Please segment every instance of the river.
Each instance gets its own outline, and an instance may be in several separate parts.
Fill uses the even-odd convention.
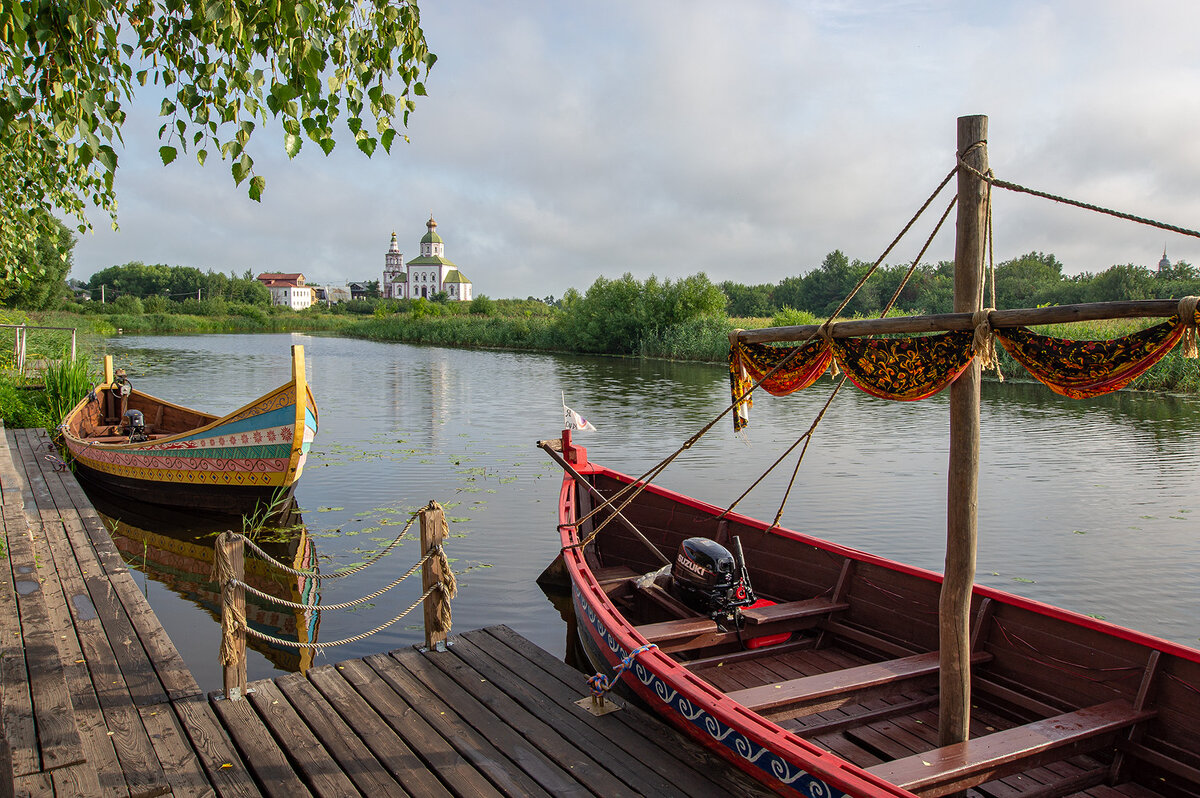
[[[320,410],[320,429],[296,496],[321,569],[326,572],[361,562],[393,538],[413,511],[433,498],[446,507],[452,535],[446,546],[460,583],[453,609],[456,630],[504,623],[560,657],[566,649],[566,623],[534,580],[557,553],[556,504],[561,474],[534,443],[561,432],[563,398],[599,429],[577,435],[595,461],[640,475],[713,418],[729,401],[727,372],[718,365],[384,344],[329,336],[274,334],[111,338],[106,347],[139,390],[222,415],[289,379],[289,345],[305,345],[309,379]],[[1066,400],[1033,383],[988,381],[983,388],[978,582],[1194,646],[1200,642],[1199,448],[1189,438],[1200,422],[1200,399],[1128,392],[1086,401]],[[946,394],[913,404],[880,401],[846,386],[815,433],[782,519],[785,526],[939,572],[944,558],[948,409]],[[187,551],[156,555],[155,521],[139,521],[139,508],[108,508],[143,591],[204,690],[220,688],[219,626],[204,563],[178,559],[211,545],[211,538],[196,535]],[[734,436],[726,418],[660,477],[661,484],[724,506],[736,499],[810,424],[833,387],[827,379],[788,398],[759,397],[745,439]],[[281,610],[275,627],[293,635],[299,625],[326,642],[351,637],[385,622],[420,595],[417,577],[366,606],[322,613],[319,625]],[[325,604],[356,599],[390,582],[418,559],[415,539],[357,577],[322,582],[318,597]],[[421,642],[420,611],[368,639],[326,650],[315,662],[331,662]],[[747,515],[774,518],[795,462],[791,459],[738,505]],[[271,677],[309,662],[292,650],[255,644],[249,654],[249,678]],[[251,623],[272,621],[264,610]]]

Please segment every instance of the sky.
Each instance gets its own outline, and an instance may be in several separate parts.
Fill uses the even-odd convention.
[[[189,154],[164,168],[157,153],[160,96],[145,90],[130,109],[117,179],[120,231],[112,232],[102,212],[91,214],[97,232],[80,235],[71,276],[85,279],[99,269],[136,260],[225,272],[300,272],[317,284],[379,279],[393,230],[406,260],[415,257],[432,213],[449,259],[489,298],[561,296],[571,286],[583,292],[600,276],[675,279],[704,272],[713,282],[768,283],[808,272],[836,248],[852,259],[874,262],[954,165],[957,116],[987,114],[989,165],[1004,180],[1187,228],[1200,229],[1200,5],[1191,0],[1087,0],[1052,2],[961,0],[738,0],[608,0],[602,2],[444,0],[421,4],[422,25],[437,60],[408,125],[409,140],[367,160],[347,133],[329,158],[310,142],[289,162],[278,126],[259,127],[251,145],[257,172],[268,180],[261,204],[250,200],[214,155],[202,169]],[[1200,265],[1200,240],[1000,190],[994,197],[994,253],[997,263],[1033,251],[1055,254],[1067,273],[1097,272],[1126,262],[1153,268],[1162,255]],[[885,261],[908,264],[917,255],[937,220],[933,213]],[[922,260],[953,259],[953,216]]]

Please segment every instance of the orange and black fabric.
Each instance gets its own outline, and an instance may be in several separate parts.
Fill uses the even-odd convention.
[[[761,380],[761,387],[774,396],[783,396],[810,386],[827,370],[832,358],[828,343],[822,339],[815,339],[792,347],[774,347],[763,344],[738,342],[731,347],[729,358],[731,397],[734,408],[734,431],[740,431],[748,424],[748,412],[754,403],[750,390]]]
[[[1120,338],[1096,341],[1071,340],[1039,335],[1026,328],[997,329],[993,332],[1004,348],[1036,378],[1057,394],[1078,399],[1092,397],[1121,389],[1163,357],[1182,337],[1186,327],[1176,315],[1166,322]]]
[[[851,381],[863,391],[880,398],[902,401],[915,401],[934,395],[952,382],[972,360],[973,332],[956,331],[927,336],[880,339],[854,338],[833,339],[834,359]]]

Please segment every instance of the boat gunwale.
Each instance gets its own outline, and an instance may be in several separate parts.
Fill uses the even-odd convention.
[[[819,548],[831,553],[938,583],[944,581],[941,573],[887,558],[780,526],[773,527],[758,519],[733,511],[725,513],[724,509],[665,487],[650,483],[644,488],[657,495],[714,516],[724,513],[727,518],[755,529]],[[1125,641],[1144,646],[1200,664],[1200,650],[1124,626],[1003,590],[975,583],[973,590],[977,595],[1112,636]],[[635,479],[621,472],[589,461],[587,465],[577,469],[583,475],[594,473],[607,476],[630,485]]]
[[[69,412],[62,423],[64,438],[86,447],[114,451],[124,450],[131,451],[156,448],[163,444],[177,442],[183,438],[215,429],[237,415],[297,385],[296,379],[292,379],[276,388],[254,399],[242,406],[203,425],[156,439],[132,443],[114,443],[93,441],[75,434],[72,430],[70,423],[92,399],[85,397]],[[148,393],[134,389],[133,393],[159,404],[205,417],[213,417],[213,414],[207,413],[161,399]],[[304,400],[300,399],[301,393],[298,389],[295,404],[307,409],[310,405],[311,392],[306,390]],[[100,385],[97,390],[107,389],[110,385]],[[315,403],[311,405],[315,412]]]

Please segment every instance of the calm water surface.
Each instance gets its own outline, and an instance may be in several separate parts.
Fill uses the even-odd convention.
[[[728,377],[722,366],[521,353],[467,351],[294,334],[113,338],[107,345],[139,389],[210,412],[226,413],[289,379],[289,344],[305,345],[309,379],[320,410],[320,430],[296,496],[323,572],[360,562],[395,536],[412,511],[433,499],[448,507],[452,537],[447,546],[461,585],[452,609],[457,630],[505,623],[553,653],[564,654],[567,626],[534,580],[557,553],[555,509],[561,473],[534,444],[561,431],[561,395],[599,429],[579,436],[593,459],[629,473],[642,474],[728,404]],[[984,384],[977,581],[1194,646],[1200,642],[1199,450],[1189,436],[1200,420],[1198,400],[1128,392],[1085,402],[1062,399],[1038,384]],[[807,454],[782,522],[787,526],[904,562],[940,571],[944,557],[948,411],[945,395],[915,403],[882,402],[847,386],[827,414]],[[205,690],[219,688],[217,605],[201,554],[212,545],[202,533],[168,553],[135,508],[108,508],[120,520],[123,549],[153,607]],[[788,398],[759,398],[744,442],[725,419],[658,480],[671,488],[727,506],[808,427],[833,386],[827,380]],[[348,638],[384,622],[419,596],[419,585],[406,583],[362,609],[324,612],[319,620],[262,607],[250,620],[267,631],[315,634],[322,642]],[[417,559],[415,540],[360,576],[321,583],[322,603],[345,602],[383,587]],[[421,642],[419,613],[364,641],[328,650],[316,660],[330,662]],[[738,506],[749,515],[773,518],[795,461],[789,461]],[[308,661],[293,650],[256,644],[248,666],[252,680],[295,669]],[[283,584],[280,592],[298,601],[312,585]]]

